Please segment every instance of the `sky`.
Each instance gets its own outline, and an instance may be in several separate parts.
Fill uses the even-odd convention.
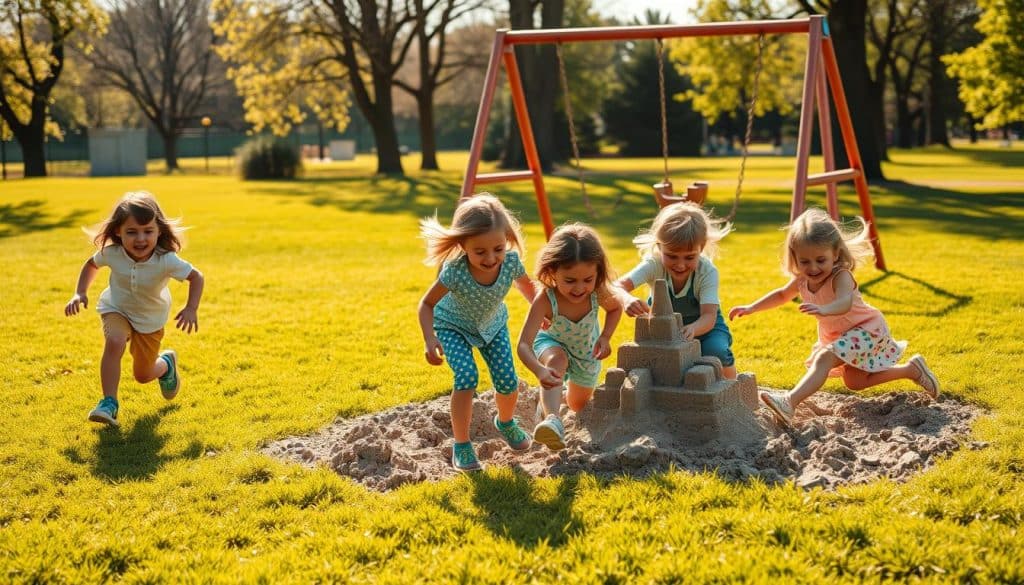
[[[696,5],[696,0],[593,0],[593,6],[598,14],[614,15],[625,21],[631,20],[635,17],[642,19],[646,10],[655,9],[664,14],[668,14],[672,24],[680,24],[692,21],[689,15],[690,10]]]

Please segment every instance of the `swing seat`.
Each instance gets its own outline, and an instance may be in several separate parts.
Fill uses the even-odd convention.
[[[685,202],[690,201],[702,207],[707,198],[708,190],[708,183],[704,181],[695,181],[688,186],[685,195],[680,195],[675,193],[671,181],[665,180],[665,181],[654,184],[652,186],[657,204],[661,208],[674,203]]]

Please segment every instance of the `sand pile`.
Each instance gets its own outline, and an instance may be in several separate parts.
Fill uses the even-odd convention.
[[[713,470],[726,479],[742,481],[757,477],[770,484],[792,480],[806,488],[818,486],[828,489],[845,484],[865,483],[885,476],[900,482],[962,446],[979,449],[985,444],[969,441],[970,423],[982,413],[977,408],[949,399],[932,402],[920,393],[893,393],[865,399],[855,396],[818,393],[799,406],[793,429],[780,428],[763,408],[756,415],[758,427],[728,440],[717,439],[697,444],[673,419],[672,413],[648,412],[627,420],[616,412],[596,409],[591,405],[578,416],[563,408],[567,448],[557,454],[536,443],[526,452],[513,452],[501,439],[491,422],[496,412],[491,390],[476,399],[470,436],[484,465],[513,467],[535,477],[587,472],[606,477],[618,475],[645,476],[673,468],[694,471]],[[452,442],[448,396],[424,403],[404,405],[387,411],[338,421],[317,435],[286,438],[268,445],[263,451],[275,457],[297,461],[307,466],[324,465],[375,490],[386,491],[410,482],[441,480],[458,474],[450,465]],[[528,434],[534,426],[537,391],[531,388],[521,393],[516,415]]]

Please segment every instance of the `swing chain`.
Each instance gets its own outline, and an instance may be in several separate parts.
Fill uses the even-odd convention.
[[[662,38],[656,39],[657,45],[658,75],[660,101],[661,131],[662,147],[664,170],[664,183],[670,184],[668,163],[669,153],[668,149],[667,126],[665,78],[664,69],[664,43]]]
[[[578,140],[574,123],[570,97],[562,50],[562,43],[557,43],[555,47],[566,116],[567,118],[574,158],[575,158],[579,182],[585,206],[591,218],[597,218],[586,190],[578,144]]]
[[[758,37],[758,47],[755,72],[753,80],[751,97],[747,111],[747,116],[745,136],[742,146],[742,154],[740,168],[734,200],[730,213],[724,219],[725,223],[731,221],[736,215],[743,184],[750,140],[751,140],[755,106],[758,98],[759,81],[763,66],[763,55],[765,44],[765,35],[762,31]]]

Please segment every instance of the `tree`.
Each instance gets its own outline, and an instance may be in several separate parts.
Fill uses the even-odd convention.
[[[44,144],[46,133],[58,134],[58,128],[48,120],[51,96],[64,68],[67,42],[76,31],[103,27],[105,22],[102,13],[88,0],[19,0],[0,3],[0,116],[20,145],[24,163],[24,177],[46,176],[46,164]]]
[[[1004,128],[1010,123],[1024,120],[1024,0],[979,0],[982,14],[975,28],[985,36],[981,43],[958,54],[950,55],[943,58],[950,76],[959,79],[959,95],[969,113],[979,120],[977,126],[982,129]]]
[[[665,96],[661,95],[659,88],[659,63],[656,46],[651,40],[622,43],[622,50],[617,60],[619,85],[606,100],[605,110],[606,137],[619,143],[621,154],[628,156],[662,156],[662,137],[661,100],[665,100],[665,121],[669,155],[682,156],[699,156],[702,137],[702,120],[690,104],[674,97],[682,95],[693,88],[688,78],[680,74],[667,55],[670,47],[664,46],[663,65]],[[668,19],[659,13],[650,11],[645,14],[647,24],[666,24]],[[639,20],[634,20],[633,25],[641,24]]]
[[[323,121],[341,130],[347,125],[351,96],[371,127],[377,148],[378,173],[404,174],[395,123],[393,90],[397,73],[417,38],[418,16],[414,3],[389,0],[215,0],[214,6],[219,15],[215,29],[226,38],[217,50],[231,65],[230,76],[245,99],[246,117],[257,131],[268,126],[277,133],[283,133],[306,117],[299,103],[304,104]]]
[[[208,22],[209,0],[114,0],[109,3],[110,26],[107,35],[96,39],[93,51],[85,55],[106,83],[130,95],[163,140],[167,173],[178,169],[177,142],[183,131],[199,117],[199,110],[214,78],[215,63],[213,32]]]
[[[471,57],[453,60],[447,58],[448,41],[447,37],[451,23],[464,15],[485,5],[486,0],[432,0],[428,5],[422,0],[412,0],[416,17],[415,35],[418,77],[418,85],[413,85],[399,77],[395,78],[395,85],[412,95],[416,99],[421,142],[421,170],[438,170],[437,155],[434,98],[439,88],[452,80],[476,61]]]
[[[723,116],[733,117],[742,112],[744,126],[746,113],[750,101],[757,64],[758,41],[756,36],[725,36],[723,37],[685,38],[672,44],[671,56],[681,73],[689,77],[694,87],[675,98],[691,101],[694,109],[713,122]],[[765,38],[757,100],[754,111],[754,116],[762,116],[771,110],[783,115],[791,113],[802,98],[803,65],[806,53],[806,42],[792,35],[772,35]],[[779,18],[771,3],[764,0],[743,0],[739,2],[724,0],[712,0],[698,4],[693,13],[698,20],[704,22]]]
[[[885,88],[872,80],[867,64],[866,36],[867,0],[813,0],[798,0],[799,6],[808,13],[819,14],[819,9],[827,14],[828,24],[851,117],[866,179],[884,179],[881,167],[882,154],[877,146],[884,143],[884,138],[877,137],[878,127],[872,123],[876,112],[870,105],[881,99]],[[833,137],[837,166],[849,165],[837,119],[833,117]]]

